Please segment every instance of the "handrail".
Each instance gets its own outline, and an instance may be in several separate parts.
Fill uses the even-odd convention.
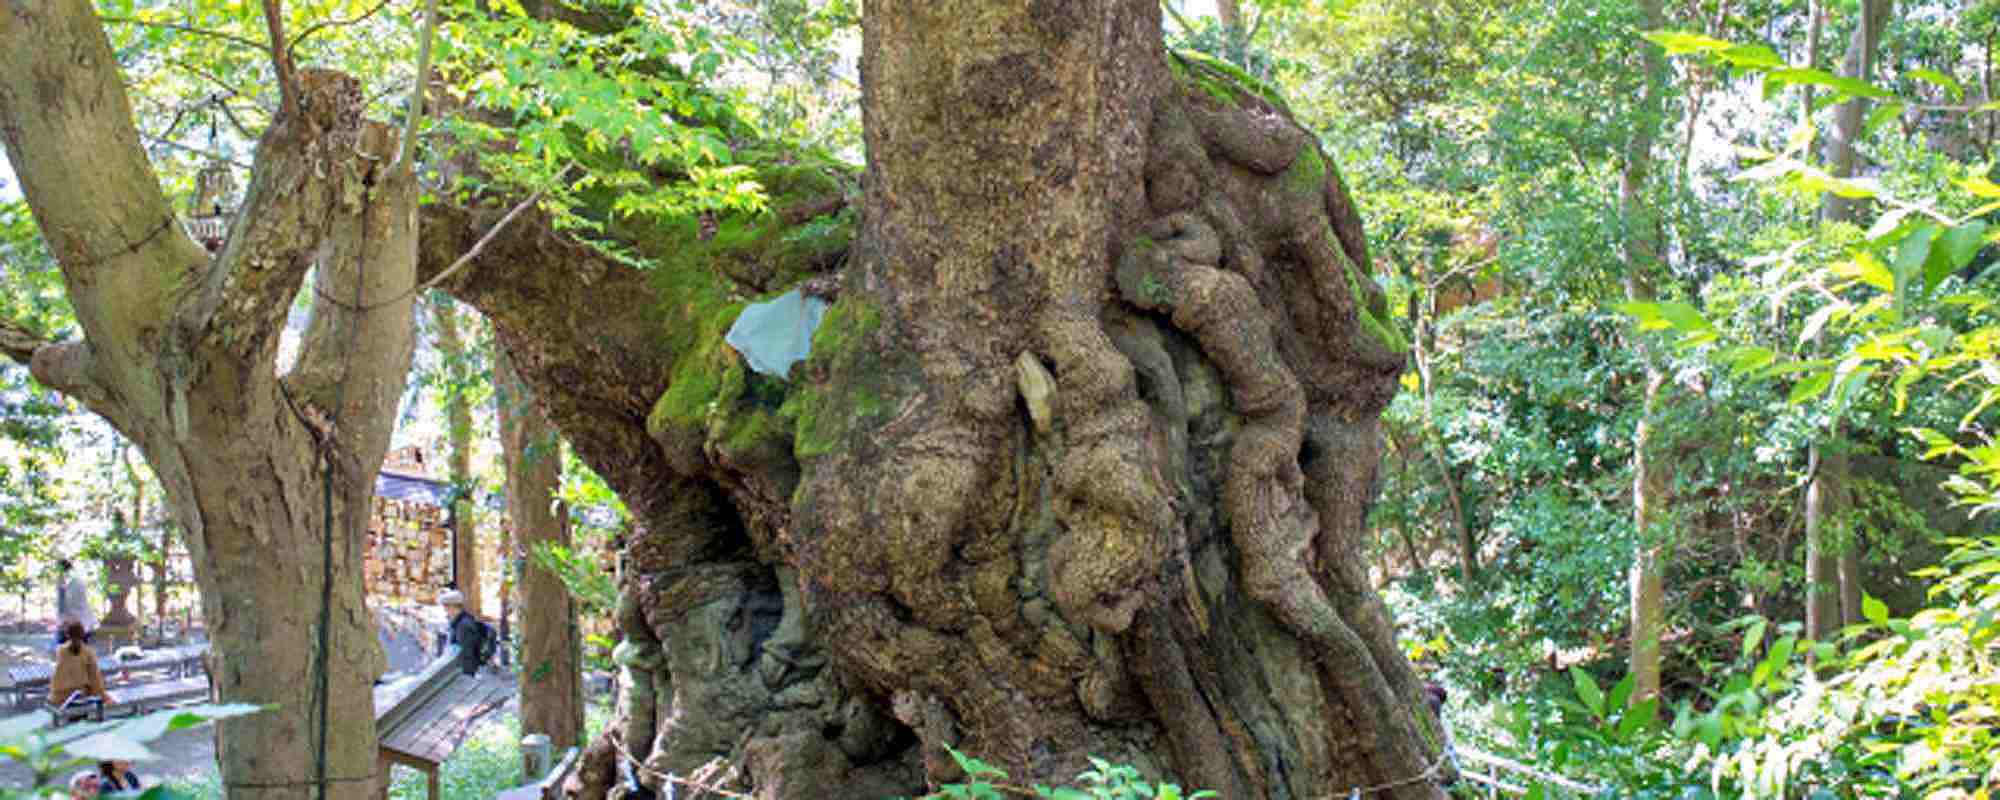
[[[1481,769],[1461,768],[1461,778],[1489,787],[1489,797],[1504,793],[1511,795],[1526,795],[1528,787],[1510,781],[1520,781],[1529,785],[1542,784],[1587,797],[1601,794],[1600,788],[1553,773],[1538,769],[1531,765],[1467,747],[1460,747],[1456,750],[1462,761],[1480,765]]]

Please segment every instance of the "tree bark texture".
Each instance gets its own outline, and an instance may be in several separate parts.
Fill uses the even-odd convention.
[[[546,733],[557,751],[582,744],[584,714],[581,684],[581,643],[575,601],[558,575],[536,564],[533,553],[544,542],[568,548],[571,540],[566,511],[557,507],[556,496],[561,474],[560,440],[526,387],[501,360],[494,374],[506,473],[508,510],[516,541],[526,557],[520,583],[520,649],[519,653],[520,717],[523,733]]]
[[[382,660],[362,594],[358,544],[413,344],[408,290],[413,281],[416,234],[414,176],[384,166],[394,149],[394,132],[362,118],[364,96],[357,81],[335,72],[296,72],[296,110],[278,115],[260,142],[249,192],[222,251],[212,259],[182,232],[139,145],[117,63],[91,6],[77,0],[0,7],[0,135],[43,236],[58,260],[84,339],[36,345],[29,360],[37,379],[84,402],[139,447],[158,476],[187,539],[219,663],[213,677],[223,700],[269,705],[272,710],[220,723],[219,760],[230,798],[311,797],[318,768],[316,689],[324,666],[329,732],[324,762],[330,797],[364,797],[372,781],[375,748],[369,691]],[[319,295],[296,368],[281,378],[275,368],[279,334],[291,302],[315,264]],[[315,663],[322,629],[330,659]],[[322,588],[329,593],[325,626],[319,614]]]
[[[1633,488],[1634,554],[1629,573],[1629,645],[1628,672],[1634,679],[1634,699],[1656,696],[1659,690],[1662,634],[1664,629],[1664,577],[1663,550],[1672,540],[1666,505],[1674,471],[1670,449],[1663,444],[1658,419],[1668,387],[1660,356],[1642,343],[1645,378],[1644,411],[1634,435]],[[1621,209],[1626,230],[1627,296],[1636,303],[1656,300],[1653,282],[1665,265],[1661,215],[1652,207],[1646,188],[1651,176],[1654,144],[1661,118],[1668,76],[1663,51],[1651,43],[1638,45],[1643,64],[1643,82],[1637,108],[1637,122],[1627,147],[1620,184]],[[1661,0],[1640,0],[1641,28],[1655,31],[1665,26]]]
[[[572,245],[535,224],[499,236],[476,272],[446,283],[493,321],[497,339],[577,452],[616,488],[635,517],[621,607],[622,716],[588,753],[572,792],[600,798],[627,755],[651,785],[723,758],[721,779],[774,799],[910,794],[961,777],[945,745],[1002,765],[1021,783],[1066,781],[1098,754],[1233,797],[1438,796],[1437,733],[1359,552],[1381,450],[1377,419],[1405,362],[1405,345],[1389,328],[1353,204],[1317,144],[1266,91],[1221,63],[1161,51],[1159,6],[1146,0],[999,3],[960,1],[871,3],[863,27],[868,162],[859,237],[846,254],[785,275],[838,297],[789,382],[751,372],[719,339],[744,296],[773,288],[725,258],[681,261],[649,277]],[[424,271],[439,270],[498,210],[437,207],[424,248]]]
[[[1872,71],[1876,50],[1891,12],[1892,0],[1860,0],[1860,13],[1840,70],[1842,76],[1866,80]],[[1854,173],[1857,154],[1856,141],[1861,135],[1868,104],[1867,98],[1854,97],[1834,108],[1834,129],[1826,139],[1825,154],[1829,172],[1836,177],[1851,177]],[[1822,200],[1821,218],[1826,221],[1853,221],[1858,200],[1827,193]]]
[[[477,357],[460,328],[472,322],[462,319],[454,302],[444,300],[431,304],[439,351],[445,363],[444,370],[447,383],[445,409],[448,449],[448,479],[453,487],[472,486],[473,426],[468,391],[474,377],[473,360]],[[465,596],[465,609],[475,616],[484,616],[484,595],[481,584],[475,506],[467,496],[454,500],[451,512],[455,542],[454,573],[458,587]]]
[[[1848,469],[1846,456],[1815,445],[1813,457],[1815,463],[1806,497],[1806,636],[1817,641],[1831,641],[1843,623],[1842,576],[1838,563],[1846,550],[1851,549],[1841,521],[1847,504]]]

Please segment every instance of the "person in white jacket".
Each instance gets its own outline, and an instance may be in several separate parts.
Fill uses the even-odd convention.
[[[58,637],[68,622],[74,621],[82,624],[87,636],[98,628],[98,621],[91,604],[85,582],[72,568],[72,563],[67,559],[60,559],[57,563],[59,573],[57,589]]]

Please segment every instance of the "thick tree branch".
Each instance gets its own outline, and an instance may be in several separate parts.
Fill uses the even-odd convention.
[[[439,18],[437,0],[429,0],[426,4],[426,19],[420,36],[414,83],[411,90],[405,126],[400,141],[400,149],[395,168],[406,171],[412,169],[417,147],[417,132],[424,114],[432,45]]]
[[[280,114],[288,117],[297,110],[299,88],[296,83],[296,76],[283,28],[283,12],[281,0],[263,0],[263,9],[268,31],[269,49],[281,97]]]
[[[23,366],[31,364],[34,353],[48,342],[36,333],[11,320],[0,318],[0,352]]]
[[[87,0],[52,0],[34,5],[35,12],[1,11],[0,28],[0,138],[43,236],[61,268],[84,336],[95,344],[93,357],[130,368],[147,360],[142,345],[165,317],[172,293],[205,258],[200,248],[178,230],[176,215],[159,186],[136,129],[121,70],[103,28]]]
[[[381,173],[394,143],[387,126],[363,123],[363,95],[358,81],[341,73],[308,68],[298,74],[299,113],[276,118],[260,142],[250,185],[226,241],[194,288],[181,301],[159,361],[168,383],[166,401],[177,435],[182,432],[184,397],[200,375],[199,364],[221,362],[263,365],[246,373],[245,382],[268,386],[283,321],[309,267],[323,259],[354,259],[356,219],[377,215],[376,198],[393,194]],[[386,227],[375,221],[366,223],[371,230]]]

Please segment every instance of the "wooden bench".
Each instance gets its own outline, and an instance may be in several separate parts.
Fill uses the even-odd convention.
[[[203,657],[208,647],[198,644],[155,650],[136,660],[122,661],[110,656],[102,656],[98,659],[100,672],[104,674],[109,688],[145,684],[154,682],[144,677],[146,673],[158,673],[158,677],[181,678],[205,673]],[[9,681],[7,690],[12,693],[13,706],[37,705],[36,696],[46,693],[54,671],[53,665],[31,664],[6,668]],[[138,672],[141,677],[137,679],[125,677]]]
[[[53,704],[44,704],[52,718],[52,726],[58,727],[69,722],[87,718],[96,721],[103,721],[108,715],[123,715],[136,716],[149,711],[192,699],[205,698],[209,693],[208,679],[200,676],[190,676],[148,683],[129,685],[112,692],[112,701],[108,703],[88,702],[72,705],[66,708]]]
[[[427,774],[427,795],[433,800],[440,796],[439,766],[453,753],[479,719],[503,705],[515,693],[514,677],[482,670],[478,676],[466,676],[457,668],[455,648],[412,677],[374,688],[378,745],[378,778],[375,797],[385,798],[391,764],[403,764]]]

